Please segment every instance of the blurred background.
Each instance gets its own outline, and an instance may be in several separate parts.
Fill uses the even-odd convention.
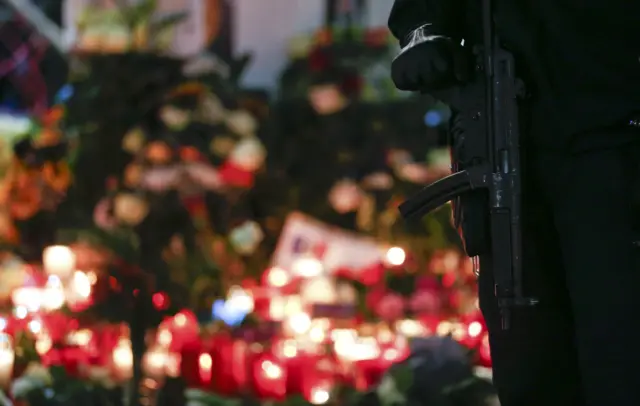
[[[8,405],[201,405],[281,403],[342,405],[408,403],[467,406],[494,404],[487,335],[477,302],[474,262],[464,255],[448,205],[419,221],[404,222],[396,206],[421,188],[449,174],[450,160],[447,146],[448,107],[429,97],[396,91],[388,68],[399,47],[385,26],[391,0],[30,0],[1,0],[0,11],[0,383]]]

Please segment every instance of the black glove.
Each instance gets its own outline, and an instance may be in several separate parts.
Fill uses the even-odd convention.
[[[395,85],[399,90],[414,91],[432,91],[447,88],[465,80],[465,67],[462,61],[462,52],[459,46],[450,38],[442,35],[431,35],[428,30],[428,25],[412,31],[407,38],[400,53],[392,63],[392,79]]]

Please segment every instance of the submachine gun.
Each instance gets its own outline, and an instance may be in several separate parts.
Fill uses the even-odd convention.
[[[521,182],[520,137],[517,99],[524,94],[524,84],[515,76],[513,55],[500,47],[494,28],[491,0],[483,0],[482,12],[483,44],[473,50],[477,62],[472,79],[467,83],[451,90],[445,100],[458,112],[464,132],[463,146],[466,157],[462,166],[453,169],[458,171],[430,185],[399,206],[400,212],[405,219],[421,217],[452,200],[473,197],[474,202],[480,201],[480,209],[486,220],[487,252],[492,258],[492,270],[483,268],[482,272],[493,271],[495,284],[495,294],[499,305],[503,329],[510,329],[512,309],[517,306],[531,306],[537,304],[537,299],[525,296],[523,292],[521,210]]]

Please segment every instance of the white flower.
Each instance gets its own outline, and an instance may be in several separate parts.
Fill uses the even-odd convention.
[[[237,135],[244,137],[254,137],[258,128],[258,123],[254,116],[247,111],[243,110],[236,110],[228,113],[225,119],[225,122],[228,128]]]
[[[3,391],[0,391],[0,405],[3,406],[13,406],[13,404],[9,398],[7,397]]]
[[[127,193],[121,193],[114,198],[114,213],[116,218],[126,225],[137,225],[146,217],[149,211],[148,203],[142,198],[133,194]]]
[[[393,178],[389,174],[382,172],[375,172],[365,177],[362,182],[363,186],[368,189],[377,190],[386,190],[390,189],[393,185]]]
[[[15,399],[18,399],[23,397],[28,393],[35,389],[42,388],[45,386],[43,382],[35,378],[24,376],[13,381],[10,392],[12,397]]]
[[[196,182],[198,186],[206,189],[213,190],[220,189],[223,185],[223,181],[218,170],[209,164],[200,162],[195,162],[187,165],[184,168],[190,178]]]
[[[23,375],[24,377],[28,377],[42,382],[44,387],[52,383],[52,378],[48,368],[47,368],[41,364],[37,363],[30,363],[27,367]]]
[[[263,239],[264,237],[263,231],[257,223],[252,221],[246,221],[231,231],[229,237],[231,244],[238,253],[246,255],[253,253]]]
[[[358,209],[363,198],[362,191],[356,183],[350,180],[341,180],[334,185],[329,193],[328,199],[331,205],[337,212],[342,214],[355,211]]]
[[[198,119],[205,122],[215,124],[220,122],[224,120],[224,117],[227,111],[225,109],[222,103],[218,98],[213,95],[207,95],[198,107]]]
[[[207,53],[203,53],[193,58],[188,61],[183,68],[183,73],[189,77],[195,77],[207,74],[218,74],[226,79],[230,75],[228,63],[227,64],[215,55]]]
[[[406,400],[403,394],[398,391],[397,387],[393,378],[390,374],[386,374],[376,389],[376,394],[377,394],[381,404],[383,405],[404,404]]]
[[[135,128],[126,134],[122,141],[122,149],[132,154],[139,152],[142,148],[145,141],[145,136],[140,128]]]
[[[422,184],[427,182],[430,176],[430,172],[428,167],[426,165],[418,163],[407,163],[399,167],[396,172],[397,176],[403,180],[413,183]]]
[[[189,113],[185,111],[170,106],[166,106],[160,110],[160,118],[165,124],[171,128],[182,128],[188,123],[189,119]]]
[[[254,172],[263,165],[266,155],[266,150],[260,141],[254,137],[246,138],[237,143],[231,152],[229,158],[231,162],[245,171]]]

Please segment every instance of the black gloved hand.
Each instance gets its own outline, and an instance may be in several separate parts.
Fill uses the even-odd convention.
[[[425,26],[411,32],[399,55],[393,60],[391,73],[393,82],[399,90],[412,91],[432,91],[447,88],[465,80],[465,69],[460,48],[453,40],[448,37],[440,35],[430,35]]]

